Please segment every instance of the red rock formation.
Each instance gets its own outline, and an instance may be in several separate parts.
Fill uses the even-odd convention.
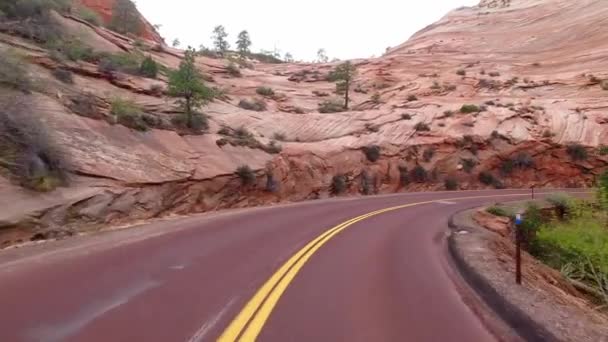
[[[94,11],[100,15],[102,19],[106,24],[110,22],[112,15],[112,10],[114,6],[115,0],[77,0],[80,4]],[[142,24],[143,24],[143,29],[140,35],[142,38],[153,41],[157,43],[163,43],[163,39],[160,35],[148,21],[144,17],[140,15]]]

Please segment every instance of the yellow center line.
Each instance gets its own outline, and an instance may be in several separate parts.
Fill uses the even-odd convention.
[[[301,249],[279,268],[263,285],[255,294],[217,340],[219,342],[227,342],[242,341],[246,342],[255,341],[280,298],[289,285],[301,269],[314,253],[336,235],[358,222],[383,213],[420,205],[433,203],[441,201],[475,199],[499,197],[506,197],[529,196],[531,193],[520,193],[518,194],[490,195],[440,199],[414,203],[382,209],[353,218],[330,229],[309,243]],[[539,196],[548,193],[538,193]]]

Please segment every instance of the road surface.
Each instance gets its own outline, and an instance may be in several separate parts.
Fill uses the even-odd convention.
[[[151,224],[147,226],[0,252],[0,341],[227,341],[496,341],[477,310],[466,304],[461,292],[462,283],[451,269],[446,251],[447,221],[450,215],[460,210],[488,203],[529,198],[529,191],[507,190],[401,194],[366,198],[324,200],[274,207],[231,211]]]

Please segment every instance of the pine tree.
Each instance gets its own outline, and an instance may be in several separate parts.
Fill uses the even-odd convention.
[[[318,50],[317,54],[317,58],[319,63],[326,63],[330,60],[329,59],[326,53],[325,49],[322,48]]]
[[[112,15],[110,23],[108,27],[117,32],[123,34],[131,33],[136,35],[141,33],[142,29],[142,24],[139,13],[134,3],[130,0],[117,0],[114,5],[112,12]]]
[[[336,91],[340,94],[344,94],[345,98],[344,105],[344,109],[348,110],[349,106],[349,95],[351,86],[354,79],[357,73],[356,68],[353,64],[348,61],[339,65],[330,73],[329,78],[332,82],[336,82]]]
[[[186,126],[190,128],[195,128],[195,120],[196,110],[208,102],[213,99],[213,91],[203,83],[202,76],[195,65],[195,57],[196,51],[189,47],[185,54],[184,60],[180,64],[179,69],[171,73],[169,79],[168,93],[172,96],[181,98],[180,105],[186,117]]]
[[[228,35],[225,30],[224,26],[220,25],[214,28],[212,37],[214,41],[214,44],[216,49],[218,53],[224,54],[230,47],[230,46],[227,40]]]
[[[244,57],[250,53],[251,40],[248,31],[244,30],[239,33],[238,38],[236,43],[237,45],[237,49],[242,57]]]

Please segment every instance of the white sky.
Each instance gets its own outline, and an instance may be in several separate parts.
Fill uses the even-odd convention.
[[[414,33],[444,16],[447,12],[458,7],[478,5],[479,0],[375,0],[371,1],[343,0],[310,0],[304,1],[282,0],[263,0],[259,1],[245,0],[173,0],[169,1],[149,0],[136,0],[137,6],[146,18],[153,24],[161,24],[161,33],[169,44],[177,37],[182,43],[182,47],[189,45],[196,47],[203,43],[206,47],[212,47],[211,34],[214,26],[221,24],[225,26],[229,35],[229,43],[234,47],[237,34],[244,29],[249,31],[253,43],[252,51],[280,49],[281,53],[289,52],[298,60],[314,60],[319,48],[325,48],[329,57],[342,59],[361,58],[381,55],[388,46],[396,46],[404,42]]]

